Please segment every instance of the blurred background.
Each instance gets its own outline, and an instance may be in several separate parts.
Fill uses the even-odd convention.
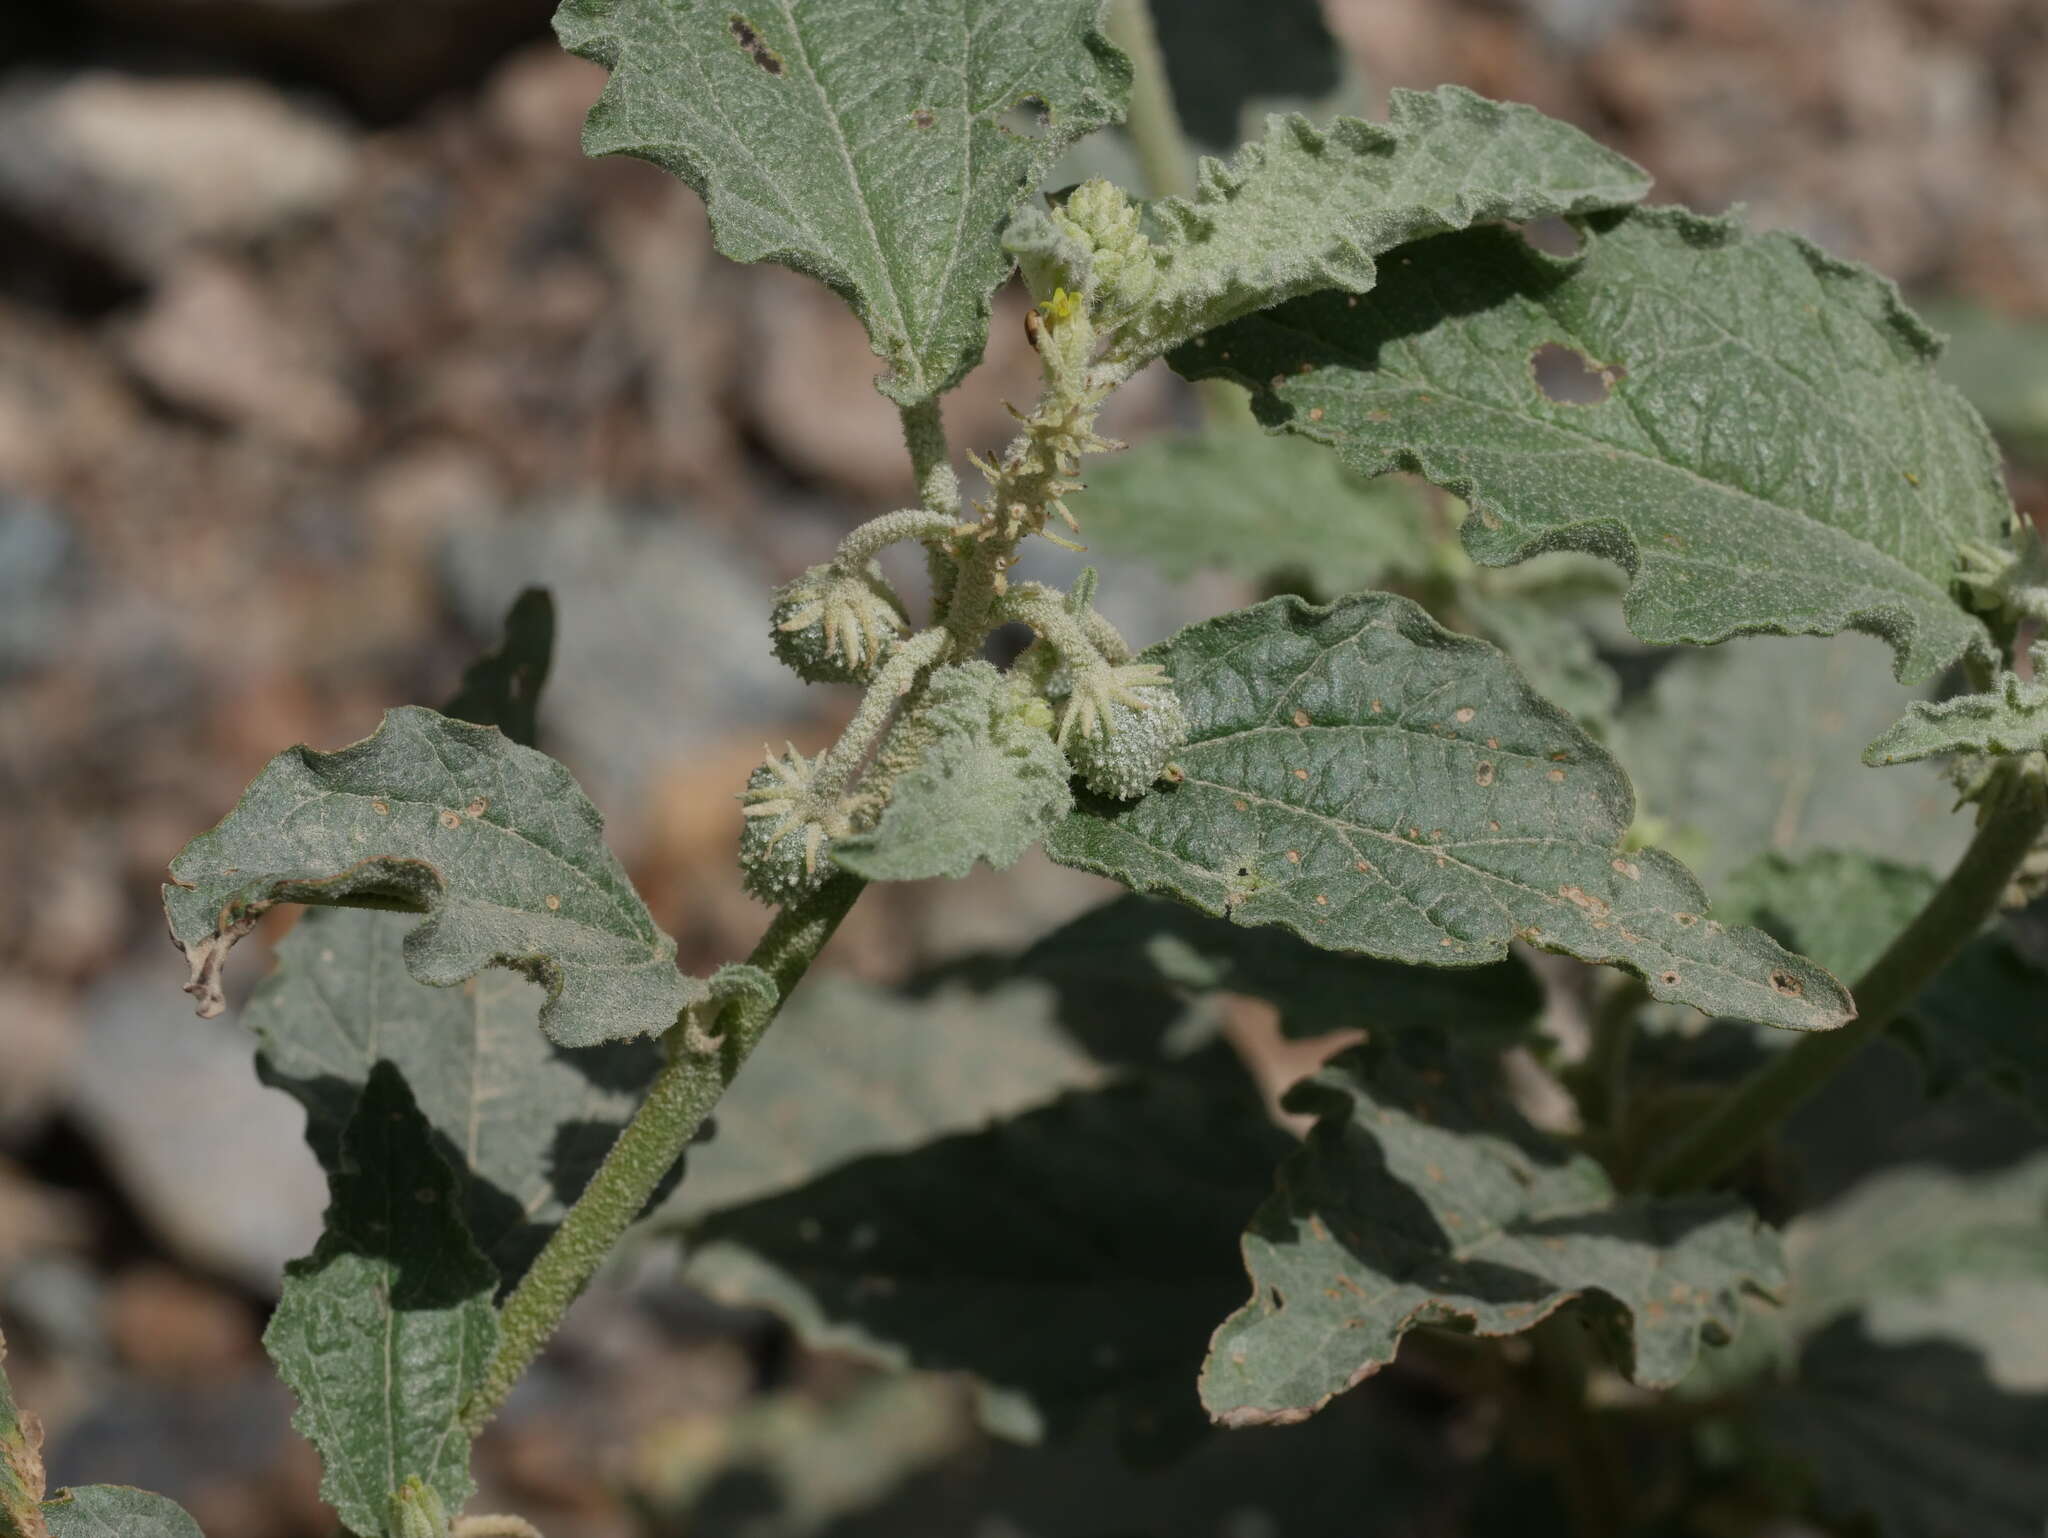
[[[876,362],[839,300],[806,279],[717,257],[695,196],[647,164],[583,160],[577,130],[602,74],[551,43],[547,0],[70,0],[0,7],[0,809],[0,1256],[0,1310],[19,1392],[49,1423],[52,1479],[139,1483],[181,1499],[212,1538],[327,1534],[315,1461],[257,1344],[283,1262],[311,1247],[325,1193],[292,1102],[257,1085],[239,1025],[191,1018],[155,897],[166,861],[284,745],[359,739],[389,704],[444,699],[523,585],[551,585],[561,620],[543,739],[582,779],[651,908],[695,969],[745,952],[764,919],[736,885],[734,792],[766,740],[827,743],[852,701],[782,673],[765,645],[765,595],[862,519],[910,500],[894,410],[868,387]],[[1657,197],[1795,229],[1895,277],[1957,338],[1949,366],[2002,432],[2023,507],[2048,506],[2048,2],[2031,0],[1161,0],[1159,21],[1191,135],[1221,152],[1269,105],[1381,110],[1386,88],[1456,82],[1570,119],[1653,170]],[[1261,1538],[1302,1530],[1237,1497],[1269,1445],[1251,1435],[1163,1476],[1124,1472],[1104,1444],[1063,1451],[1058,1474],[977,1432],[958,1382],[886,1377],[796,1347],[771,1319],[688,1295],[653,1248],[607,1280],[480,1450],[481,1508],[522,1510],[552,1538],[668,1533],[972,1535],[1195,1533]],[[886,984],[967,953],[1026,942],[1108,893],[1105,884],[1034,860],[957,888],[877,890],[859,906],[825,963],[857,984]],[[1169,579],[1103,548],[1105,609],[1139,645],[1255,594],[1227,572]],[[1000,303],[988,361],[945,406],[955,447],[993,448],[1036,377],[1014,290]],[[1156,369],[1119,395],[1108,430],[1135,440],[1197,419],[1187,388]],[[1418,1386],[1376,1446],[1392,1464],[1456,1431]],[[1651,810],[1680,818],[1684,767],[1648,765]],[[244,948],[242,990],[264,973],[269,934]],[[1052,180],[1120,162],[1111,138]]]

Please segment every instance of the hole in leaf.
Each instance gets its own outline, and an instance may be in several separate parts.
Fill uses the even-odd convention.
[[[741,15],[734,13],[729,18],[729,30],[741,47],[758,66],[770,75],[780,76],[784,69],[782,60],[765,42],[756,28]]]
[[[1587,405],[1600,404],[1607,399],[1613,386],[1627,375],[1620,365],[1596,365],[1577,350],[1551,341],[1536,348],[1528,361],[1537,389],[1548,399],[1558,404]]]
[[[1563,217],[1547,216],[1521,223],[1518,228],[1525,242],[1535,249],[1553,257],[1570,258],[1579,255],[1583,244],[1580,232]]]
[[[1772,973],[1770,981],[1775,991],[1787,997],[1802,997],[1804,990],[1803,983],[1795,976],[1786,972],[1780,971]]]
[[[998,127],[1014,136],[1034,139],[1042,137],[1049,127],[1050,108],[1044,100],[1034,95],[1027,95],[1020,98],[1003,112],[997,119]]]

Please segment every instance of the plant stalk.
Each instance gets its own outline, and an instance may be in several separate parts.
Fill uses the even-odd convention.
[[[959,481],[951,463],[938,400],[933,398],[913,406],[901,407],[899,411],[906,447],[912,462],[921,506],[957,521],[963,509]]]
[[[744,994],[721,1015],[716,1054],[691,1053],[683,1041],[690,1022],[679,1022],[664,1039],[670,1058],[595,1175],[501,1309],[499,1344],[461,1415],[472,1436],[495,1416],[508,1394],[558,1328],[566,1312],[668,1175],[773,1019],[864,888],[864,880],[842,871],[811,895],[779,911],[747,960],[770,975],[778,989],[774,1003]]]
[[[2006,889],[2048,822],[2048,801],[2035,786],[2019,782],[1985,816],[1961,860],[1923,908],[1851,988],[1860,1013],[1853,1021],[1832,1031],[1808,1034],[1752,1076],[1648,1165],[1643,1184],[1654,1193],[1666,1194],[1709,1186],[1741,1162],[1868,1043],[1883,1032],[1995,913]]]

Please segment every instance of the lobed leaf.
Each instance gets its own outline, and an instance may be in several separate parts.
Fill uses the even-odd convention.
[[[1494,103],[1455,85],[1428,92],[1393,91],[1386,125],[1342,117],[1320,130],[1299,114],[1269,117],[1265,139],[1245,146],[1230,164],[1204,158],[1192,199],[1166,198],[1152,205],[1160,281],[1151,298],[1111,341],[1111,357],[1142,362],[1254,311],[1327,288],[1363,294],[1377,282],[1376,257],[1415,239],[1492,220],[1521,220],[1586,212],[1637,201],[1651,182],[1641,168],[1572,127],[1522,105]]]
[[[91,1485],[68,1488],[44,1504],[41,1510],[52,1538],[201,1538],[201,1531],[192,1517],[168,1497],[124,1486]]]
[[[1250,925],[1278,924],[1320,947],[1422,965],[1470,966],[1499,959],[1513,938],[1642,975],[1655,998],[1795,1029],[1828,1029],[1849,1018],[1850,1002],[1835,978],[1752,929],[1730,929],[1707,917],[1707,901],[1688,871],[1666,854],[1624,848],[1633,799],[1621,769],[1562,712],[1535,696],[1494,647],[1441,630],[1416,604],[1387,594],[1362,594],[1321,609],[1284,597],[1191,627],[1144,656],[1168,668],[1191,721],[1191,739],[1176,759],[1181,777],[1132,804],[1085,798],[1046,842],[1052,858]]]
[[[1091,547],[1149,559],[1170,577],[1184,578],[1200,570],[1219,570],[1260,582],[1281,574],[1312,577],[1318,593],[1329,596],[1373,586],[1394,573],[1426,572],[1431,565],[1430,511],[1422,495],[1397,479],[1365,480],[1307,443],[1250,429],[1157,436],[1090,469],[1086,495],[1073,498]]]
[[[1319,1116],[1303,1147],[1281,1167],[1275,1193],[1254,1217],[1242,1244],[1254,1297],[1218,1328],[1202,1378],[1202,1399],[1213,1417],[1230,1426],[1302,1420],[1392,1360],[1404,1333],[1423,1323],[1457,1324],[1485,1337],[1520,1333],[1574,1301],[1609,1328],[1630,1378],[1651,1387],[1673,1384],[1690,1370],[1702,1340],[1720,1344],[1738,1329],[1744,1293],[1781,1287],[1784,1269],[1776,1235],[1738,1202],[1724,1197],[1620,1198],[1599,1163],[1539,1133],[1508,1103],[1490,1063],[1423,1038],[1404,1038],[1396,1049],[1376,1043],[1341,1054],[1287,1097],[1288,1108]]]
[[[1653,208],[1580,220],[1582,254],[1560,262],[1497,227],[1444,236],[1403,249],[1369,297],[1324,293],[1242,321],[1175,353],[1172,365],[1193,377],[1223,374],[1253,385],[1262,418],[1332,446],[1358,471],[1414,470],[1471,502],[1465,546],[1483,564],[1502,565],[1562,547],[1604,555],[1631,571],[1626,617],[1644,640],[1704,644],[1747,633],[1828,634],[1853,627],[1889,641],[1901,680],[1924,680],[1966,652],[1988,656],[1988,633],[1952,597],[1960,547],[2001,537],[2012,515],[1995,449],[1974,410],[1934,372],[1938,343],[1885,281],[1784,233],[1749,235],[1736,222]],[[1551,381],[1560,363],[1573,388]]]
[[[903,405],[947,390],[982,357],[993,293],[1010,268],[999,233],[1068,143],[1120,117],[1132,74],[1099,28],[1103,0],[1047,0],[1027,7],[986,0],[783,0],[739,6],[702,0],[564,0],[554,23],[565,48],[610,69],[611,81],[589,116],[583,144],[590,155],[629,154],[652,161],[684,179],[705,198],[718,248],[736,261],[773,260],[820,278],[850,302],[888,368],[879,388]],[[1027,106],[1044,114],[1036,133],[1009,125],[1005,116]]]
[[[330,754],[297,747],[275,757],[221,824],[190,842],[173,863],[164,898],[174,940],[186,954],[203,1016],[222,1009],[221,972],[226,954],[268,909],[282,902],[362,906],[430,914],[404,937],[405,962],[414,979],[438,986],[457,985],[495,964],[545,984],[540,1026],[558,1045],[581,1046],[666,1030],[685,1005],[706,996],[706,985],[676,971],[674,942],[657,928],[602,836],[602,819],[562,765],[489,729],[453,721],[421,707],[389,710],[375,735]]]
[[[373,1070],[345,1136],[340,1168],[330,1177],[331,1201],[322,1238],[312,1255],[289,1266],[281,1297],[263,1342],[300,1404],[293,1424],[319,1448],[325,1471],[321,1492],[351,1532],[369,1538],[383,1534],[389,1494],[417,1476],[455,1513],[473,1492],[460,1409],[479,1381],[499,1333],[492,1301],[498,1278],[463,1226],[456,1176],[433,1146],[432,1133],[398,1069],[382,1062]]]
[[[2048,752],[2048,684],[2022,680],[2012,673],[2002,673],[1992,690],[1936,702],[1915,702],[1904,717],[1865,748],[1864,763],[1876,767],[1965,752],[2006,755]]]
[[[1028,718],[1024,701],[992,664],[973,662],[936,669],[915,723],[932,734],[915,762],[896,778],[888,805],[875,827],[834,843],[834,862],[872,881],[965,877],[979,860],[1001,870],[1012,864],[1072,807],[1068,763],[1045,723]]]

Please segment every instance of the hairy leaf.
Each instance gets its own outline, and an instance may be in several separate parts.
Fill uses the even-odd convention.
[[[1925,869],[1854,851],[1815,848],[1794,856],[1779,852],[1763,852],[1735,873],[1726,884],[1725,904],[1732,914],[1763,928],[1844,977],[1859,977],[1925,904],[1938,884]]]
[[[1621,690],[1619,677],[1597,654],[1593,639],[1584,627],[1538,592],[1484,593],[1470,592],[1460,595],[1460,607],[1475,631],[1513,657],[1537,693],[1573,715],[1590,730],[1604,734],[1619,702]]]
[[[40,1455],[41,1429],[34,1417],[25,1414],[17,1408],[5,1369],[6,1345],[0,1336],[0,1538],[43,1538],[44,1530],[38,1507],[44,1492],[44,1471]]]
[[[1838,847],[1943,868],[1959,855],[1970,834],[1966,819],[1951,816],[1955,791],[1934,767],[1914,764],[1877,774],[1860,763],[1861,747],[1904,710],[1915,694],[1884,675],[1876,644],[1858,636],[1824,640],[1747,639],[1675,654],[1647,692],[1623,706],[1610,740],[1634,783],[1644,811],[1670,828],[1667,836],[1711,888],[1762,849],[1794,853]]]
[[[44,1504],[42,1512],[52,1538],[202,1538],[198,1525],[179,1505],[164,1496],[124,1486],[90,1485],[68,1488]]]
[[[326,1473],[320,1491],[352,1532],[371,1538],[384,1532],[387,1497],[411,1476],[424,1480],[450,1512],[459,1510],[474,1489],[468,1470],[469,1440],[458,1414],[496,1344],[498,1324],[491,1304],[497,1278],[463,1225],[456,1178],[433,1146],[432,1133],[398,1070],[381,1062],[373,1072],[345,1136],[341,1168],[330,1179],[331,1202],[321,1242],[309,1258],[293,1263],[263,1342],[300,1403],[293,1424],[319,1448]]]
[[[1786,234],[1748,235],[1738,224],[1665,209],[1581,220],[1583,254],[1570,262],[1547,257],[1502,228],[1445,236],[1404,249],[1369,297],[1322,294],[1246,320],[1174,355],[1174,366],[1195,377],[1226,373],[1255,386],[1261,416],[1330,445],[1362,473],[1413,469],[1471,502],[1465,545],[1482,564],[1503,565],[1549,549],[1583,549],[1618,561],[1633,573],[1625,610],[1634,632],[1652,642],[1709,643],[1742,633],[1828,634],[1854,627],[1889,641],[1901,679],[1924,680],[1965,652],[1987,653],[1987,632],[1951,598],[1960,546],[2001,536],[2011,516],[1996,452],[1975,412],[1934,371],[1937,343],[1886,282]]]
[[[691,1218],[794,1188],[860,1156],[909,1151],[941,1135],[964,1132],[1101,1080],[1101,1070],[1053,1021],[1057,1001],[1043,984],[1028,979],[1004,980],[984,990],[949,982],[912,996],[839,976],[819,976],[794,995],[716,1110],[716,1136],[690,1151],[687,1175],[666,1213]]]
[[[1744,1293],[1780,1287],[1784,1269],[1776,1236],[1736,1201],[1718,1196],[1623,1200],[1596,1161],[1534,1131],[1503,1095],[1489,1062],[1415,1037],[1394,1048],[1375,1043],[1343,1053],[1288,1096],[1288,1107],[1320,1117],[1302,1149],[1281,1167],[1277,1191],[1255,1216],[1243,1242],[1254,1297],[1218,1329],[1202,1379],[1203,1402],[1217,1420],[1234,1425],[1297,1421],[1392,1360],[1403,1334],[1420,1323],[1462,1323],[1481,1336],[1525,1331],[1567,1303],[1577,1302],[1610,1330],[1630,1378],[1653,1387],[1675,1383],[1691,1367],[1701,1341],[1724,1342],[1739,1325]]]
[[[665,1030],[706,985],[676,971],[674,942],[657,928],[602,838],[602,820],[563,765],[509,741],[499,731],[450,720],[422,707],[388,711],[375,735],[330,754],[297,747],[276,756],[219,826],[193,840],[174,861],[164,899],[174,939],[187,956],[202,1015],[222,1008],[220,973],[227,952],[271,906],[286,902],[375,907],[431,914],[404,937],[405,965],[421,983],[457,985],[496,964],[545,983],[540,1025],[558,1044],[578,1046]]]
[[[553,599],[546,589],[534,587],[523,590],[507,613],[505,638],[498,651],[486,655],[467,668],[456,696],[441,711],[450,718],[485,726],[495,725],[512,741],[529,748],[538,745],[537,705],[551,665],[555,628]]]
[[[1926,758],[1966,752],[2011,755],[2048,751],[2048,685],[2022,680],[2012,673],[2003,673],[1991,692],[1962,696],[1939,702],[1916,702],[1905,717],[1872,742],[1864,752],[1864,761],[1871,766],[1887,766]]]
[[[553,1045],[536,1028],[544,992],[521,978],[493,969],[454,989],[427,987],[409,977],[400,951],[411,920],[395,914],[317,909],[307,914],[278,948],[276,969],[251,998],[245,1021],[260,1041],[259,1072],[306,1107],[308,1141],[330,1174],[338,1169],[343,1132],[375,1065],[388,1061],[404,1075],[444,1157],[456,1169],[466,1226],[507,1287],[516,1282],[604,1156],[660,1066],[659,1048],[645,1040],[568,1051]]]
[[[1111,356],[1137,360],[1153,357],[1243,315],[1319,290],[1369,291],[1378,279],[1376,257],[1418,238],[1498,219],[1519,220],[1585,212],[1637,201],[1650,187],[1646,172],[1576,129],[1525,106],[1494,103],[1454,85],[1423,93],[1395,90],[1386,125],[1343,117],[1321,130],[1300,115],[1270,117],[1264,139],[1244,147],[1230,164],[1205,159],[1193,199],[1167,198],[1152,205],[1160,283],[1145,306],[1112,340]]]
[[[625,153],[652,161],[684,179],[705,198],[719,250],[738,261],[774,260],[820,278],[849,300],[889,368],[880,387],[900,404],[919,402],[951,387],[982,355],[993,292],[1011,265],[998,237],[1010,213],[1030,195],[1065,144],[1121,116],[1131,68],[1097,28],[1103,0],[1058,0],[1022,7],[986,0],[784,0],[739,6],[696,0],[565,0],[554,23],[565,47],[610,69],[611,81],[589,118],[583,143],[591,155]],[[1043,114],[1036,131],[1011,125],[1005,116],[1025,106]]]
[[[1126,1430],[1143,1414],[1192,1415],[1192,1380],[1205,1333],[1236,1293],[1230,1247],[1287,1139],[1269,1124],[1230,1054],[1219,1046],[1180,1066],[1058,1101],[980,1132],[945,1138],[908,1153],[862,1159],[795,1192],[718,1214],[704,1223],[687,1275],[717,1296],[767,1304],[785,1314],[808,1338],[894,1363],[969,1370],[1004,1396],[993,1417],[1001,1429],[1031,1439],[1043,1424],[1066,1425],[1093,1399],[1113,1394]]]
[[[889,804],[876,827],[835,843],[832,857],[842,867],[875,881],[965,877],[978,860],[1005,869],[1035,844],[1072,805],[1067,761],[1044,721],[1031,718],[1030,704],[1044,714],[1043,702],[1027,701],[987,662],[972,662],[935,670],[917,724],[933,733],[916,762],[896,779]]]
[[[1707,900],[1684,867],[1663,853],[1624,849],[1633,798],[1619,767],[1563,713],[1535,696],[1494,647],[1441,630],[1417,605],[1388,594],[1363,594],[1320,609],[1285,597],[1194,626],[1144,655],[1169,669],[1192,724],[1191,739],[1177,757],[1181,778],[1130,804],[1086,798],[1047,841],[1052,858],[1247,924],[1278,924],[1321,947],[1417,964],[1467,966],[1499,959],[1512,938],[1640,974],[1656,998],[1795,1029],[1830,1029],[1850,1016],[1848,996],[1829,974],[1751,929],[1729,929],[1706,916]]]
[[[1421,494],[1397,479],[1366,481],[1311,445],[1251,429],[1160,436],[1090,468],[1087,493],[1073,500],[1091,548],[1147,558],[1172,578],[1210,568],[1260,581],[1281,575],[1311,579],[1320,595],[1332,597],[1380,583],[1390,574],[1428,571],[1431,559],[1430,510]]]

